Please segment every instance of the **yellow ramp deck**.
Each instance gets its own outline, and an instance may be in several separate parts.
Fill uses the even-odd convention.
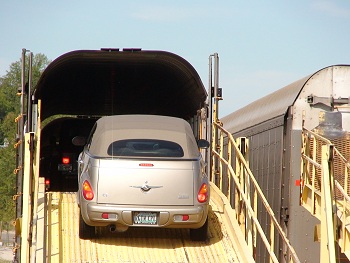
[[[46,214],[38,224],[38,229],[42,229],[40,224],[45,225],[42,242],[40,239],[41,234],[38,233],[38,240],[35,253],[35,262],[77,262],[92,263],[125,262],[153,263],[158,262],[245,262],[253,262],[241,233],[234,222],[227,222],[227,204],[220,194],[212,190],[211,210],[209,217],[209,237],[207,242],[194,242],[189,239],[189,231],[181,229],[132,228],[123,233],[112,233],[102,230],[99,234],[98,238],[90,240],[80,240],[78,234],[79,211],[76,202],[75,193],[46,193]]]

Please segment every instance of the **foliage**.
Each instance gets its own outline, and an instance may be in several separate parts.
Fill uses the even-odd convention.
[[[5,76],[0,77],[0,145],[3,145],[5,138],[9,141],[9,147],[0,147],[0,221],[9,222],[15,218],[15,203],[12,198],[15,193],[16,185],[16,176],[13,171],[16,167],[16,149],[13,147],[16,142],[17,129],[15,119],[20,113],[20,96],[17,96],[18,89],[21,85],[21,69],[22,71],[21,61],[18,61],[11,64],[10,67]],[[36,54],[32,60],[32,87],[35,87],[43,71],[50,62],[44,54]],[[25,79],[28,80],[29,60],[27,56],[26,61],[26,70]]]
[[[13,146],[15,142],[15,134],[16,132],[14,122],[15,112],[9,112],[5,117],[1,124],[0,128],[3,132],[9,139],[9,147],[0,148],[0,163],[1,167],[0,174],[0,220],[7,222],[14,218],[14,211],[15,205],[13,201],[12,202],[12,197],[15,193],[15,184],[16,178],[13,172],[15,168],[16,153]]]
[[[21,86],[21,81],[22,72],[21,74],[22,65],[21,61],[17,61],[10,65],[10,69],[4,77],[0,78],[0,101],[1,105],[4,101],[4,104],[0,106],[0,118],[5,115],[9,112],[14,112],[19,113],[20,107],[20,101],[18,96],[16,96],[18,90]],[[43,71],[49,63],[49,61],[45,55],[41,54],[36,54],[32,60],[32,87],[35,87],[35,85],[38,81]],[[26,66],[25,79],[28,83],[28,76],[29,60],[30,59],[26,58]]]

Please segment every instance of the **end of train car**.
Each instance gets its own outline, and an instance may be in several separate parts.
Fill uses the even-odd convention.
[[[320,262],[320,243],[314,240],[314,230],[320,221],[308,212],[304,207],[300,206],[300,188],[301,162],[302,128],[314,131],[331,140],[342,153],[346,159],[350,160],[350,154],[348,150],[350,146],[350,65],[333,65],[322,69],[276,91],[222,118],[223,126],[235,137],[247,137],[249,141],[249,161],[250,167],[274,212],[286,232],[291,243],[303,262]],[[264,232],[269,232],[269,224],[264,217],[265,212],[261,211],[258,217],[266,228]],[[264,252],[260,249],[258,244],[257,258],[262,257]],[[277,244],[276,251],[284,251]]]

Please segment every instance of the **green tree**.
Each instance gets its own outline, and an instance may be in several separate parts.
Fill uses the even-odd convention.
[[[0,101],[1,103],[5,100],[4,106],[0,106],[0,117],[4,114],[3,109],[7,112],[19,112],[20,105],[18,96],[16,96],[18,89],[21,85],[21,74],[22,64],[20,60],[11,64],[9,70],[5,76],[0,79]],[[34,88],[43,71],[50,62],[46,56],[40,53],[33,56],[32,63],[32,85]],[[28,80],[29,60],[27,56],[26,61],[26,70],[25,79]]]
[[[16,151],[14,147],[16,141],[17,125],[15,121],[20,112],[20,97],[17,95],[18,89],[21,85],[21,69],[22,71],[21,61],[18,61],[11,64],[10,67],[5,76],[0,77],[0,146],[0,168],[0,221],[9,222],[15,218],[15,203],[12,198],[15,194],[16,184],[16,176],[13,171],[14,171],[16,163]],[[46,56],[42,54],[37,54],[33,56],[32,65],[32,85],[34,88],[43,71],[50,62]],[[26,57],[26,70],[25,79],[28,80],[28,64],[29,59]],[[9,142],[9,147],[2,147],[5,139]]]
[[[9,138],[9,143],[7,148],[4,143],[0,149],[0,211],[0,225],[3,226],[3,222],[7,223],[13,221],[15,217],[15,203],[12,198],[16,193],[15,189],[16,181],[16,176],[13,172],[15,168],[16,152],[13,146],[15,141],[16,127],[14,120],[17,115],[13,112],[9,112],[1,121],[0,126],[0,130],[1,134],[4,134],[5,138]],[[2,227],[0,230],[0,235],[1,235]],[[1,242],[1,236],[0,237]]]

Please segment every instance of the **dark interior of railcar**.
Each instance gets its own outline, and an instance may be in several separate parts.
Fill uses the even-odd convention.
[[[45,178],[45,185],[46,191],[77,191],[77,161],[79,154],[83,150],[83,146],[77,146],[73,145],[72,140],[75,136],[88,136],[92,127],[97,119],[93,118],[79,118],[65,117],[56,119],[47,124],[42,130],[41,137],[40,166],[40,176]]]

